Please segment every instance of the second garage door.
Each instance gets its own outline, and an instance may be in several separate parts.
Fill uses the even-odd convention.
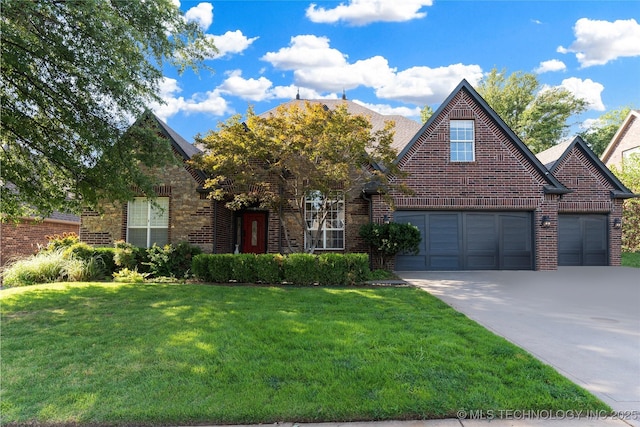
[[[532,213],[526,212],[491,212],[487,213],[471,212],[449,212],[397,211],[394,216],[396,222],[413,224],[420,229],[422,237],[419,255],[397,255],[396,260],[396,270],[497,270],[501,269],[520,270],[533,270]]]
[[[608,219],[607,215],[578,215],[562,214],[558,216],[558,266],[604,266],[608,265],[608,235],[607,231]]]

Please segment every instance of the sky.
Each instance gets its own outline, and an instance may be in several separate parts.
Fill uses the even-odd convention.
[[[536,74],[543,88],[561,86],[589,102],[588,111],[571,119],[573,133],[605,113],[626,106],[640,109],[640,0],[603,1],[429,0],[353,0],[331,1],[287,0],[236,0],[208,1],[174,0],[185,13],[186,19],[197,22],[218,48],[204,63],[213,70],[185,71],[181,76],[174,69],[166,68],[159,92],[166,104],[153,106],[154,113],[190,142],[198,134],[204,135],[234,114],[245,114],[250,105],[258,115],[300,95],[304,99],[339,98],[343,96],[382,114],[399,114],[420,122],[420,110],[427,104],[435,110],[464,78],[474,87],[492,69]]]

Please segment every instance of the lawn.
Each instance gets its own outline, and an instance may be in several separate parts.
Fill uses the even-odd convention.
[[[610,410],[606,405],[517,347],[496,336],[423,291],[413,288],[246,287],[161,284],[86,283],[82,284],[49,284],[0,291],[1,314],[2,388],[0,398],[3,423],[95,423],[118,424],[271,423],[279,421],[305,422],[456,417],[457,410]]]
[[[624,266],[631,267],[640,268],[640,252],[623,252],[622,255],[622,265]]]

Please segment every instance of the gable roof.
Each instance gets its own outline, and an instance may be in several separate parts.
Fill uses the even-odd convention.
[[[564,159],[575,149],[580,150],[587,158],[602,174],[611,184],[614,188],[611,192],[612,198],[631,198],[636,196],[605,166],[605,165],[588,146],[584,140],[580,136],[576,136],[573,140],[563,142],[542,152],[537,155],[542,161],[547,162],[549,169],[552,173],[556,172]]]
[[[572,192],[559,182],[531,151],[477,92],[464,78],[432,115],[430,118],[415,135],[411,141],[407,144],[397,157],[396,162],[399,162],[411,149],[421,136],[425,133],[428,128],[461,91],[466,91],[473,100],[509,138],[513,142],[515,146],[538,172],[544,177],[548,184],[544,186],[545,193],[562,194]]]
[[[331,110],[336,108],[340,105],[345,104],[349,113],[353,115],[362,115],[368,117],[372,126],[372,133],[384,128],[386,122],[391,121],[395,121],[394,134],[394,139],[391,146],[399,152],[403,149],[406,144],[411,140],[417,131],[421,128],[421,124],[415,121],[400,115],[384,115],[370,109],[350,100],[344,99],[318,99],[314,100],[294,99],[281,104],[280,106],[286,106],[293,105],[304,106],[304,102],[317,103],[324,105]],[[275,108],[258,115],[261,117],[269,116],[275,109]]]
[[[621,138],[625,133],[629,126],[636,120],[640,119],[640,110],[631,110],[617,131],[608,145],[602,153],[601,158],[603,163],[607,163],[613,153],[618,146],[620,142]]]
[[[160,119],[154,114],[150,112],[150,116],[157,122],[161,129],[164,135],[168,138],[172,145],[185,160],[191,159],[194,155],[202,153],[202,151],[194,145],[190,143],[164,122]]]

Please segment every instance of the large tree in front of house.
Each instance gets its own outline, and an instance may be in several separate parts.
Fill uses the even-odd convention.
[[[290,251],[294,250],[291,243],[292,235],[284,216],[294,218],[298,228],[305,231],[305,251],[312,252],[316,249],[325,222],[336,220],[334,213],[344,208],[344,203],[361,192],[366,184],[374,184],[382,188],[389,188],[388,174],[403,175],[394,161],[398,153],[391,147],[393,122],[389,122],[384,129],[373,133],[368,117],[349,114],[345,103],[332,110],[320,103],[301,102],[282,105],[269,114],[260,116],[255,114],[251,108],[247,111],[245,120],[239,114],[219,124],[217,129],[197,140],[206,148],[206,154],[195,160],[198,167],[211,175],[206,184],[214,199],[224,201],[229,209],[238,210],[253,206],[268,208],[281,216],[286,241]]]
[[[195,22],[188,22],[173,0],[133,1],[100,0],[52,1],[3,0],[0,24],[1,52],[0,95],[2,114],[2,133],[0,141],[0,194],[3,220],[32,214],[45,216],[55,210],[78,212],[82,206],[95,208],[100,199],[125,201],[133,197],[135,187],[152,196],[154,181],[143,172],[145,166],[155,166],[173,160],[170,146],[150,127],[138,126],[128,131],[133,119],[140,117],[151,103],[160,101],[158,87],[164,77],[163,68],[167,65],[177,67],[180,72],[189,67],[197,70],[216,47]]]
[[[587,143],[597,156],[601,156],[632,109],[629,106],[609,111],[600,116],[597,120],[593,121],[589,127],[579,134]]]
[[[562,138],[567,136],[568,130],[571,125],[568,121],[571,117],[586,110],[588,104],[585,100],[578,98],[566,89],[559,87],[544,87],[540,84],[536,75],[532,73],[515,72],[507,76],[506,70],[498,71],[495,67],[482,79],[476,88],[478,92],[492,108],[527,146],[536,154],[560,142]]]

